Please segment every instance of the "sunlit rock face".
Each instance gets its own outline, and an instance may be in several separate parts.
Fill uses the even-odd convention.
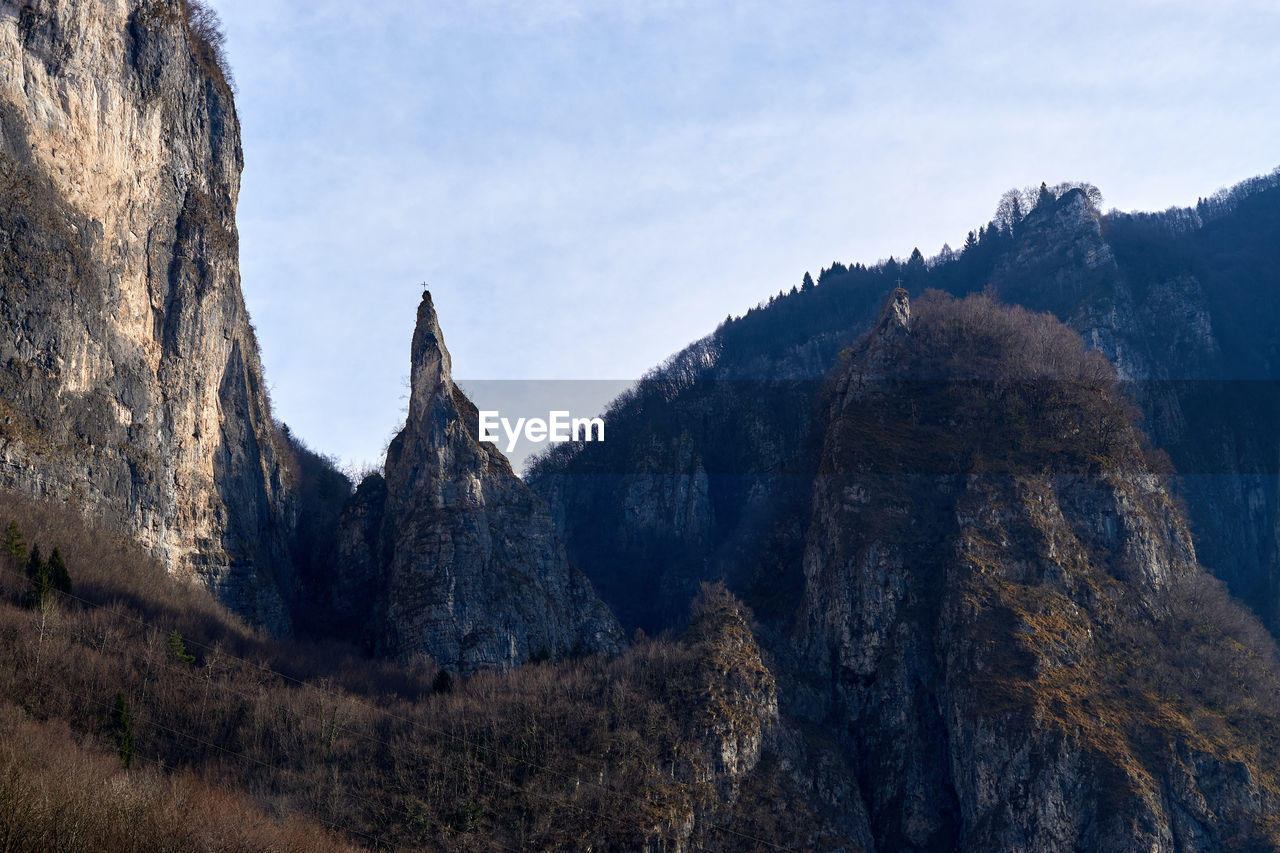
[[[237,612],[280,633],[289,631],[291,584],[287,551],[292,512],[287,480],[277,455],[255,336],[240,290],[235,212],[242,162],[239,127],[230,89],[216,65],[199,56],[178,0],[45,0],[0,4],[0,321],[0,483],[40,496],[74,503],[145,544],[177,573],[203,582]]]
[[[406,425],[389,445],[384,475],[367,479],[344,514],[341,543],[346,588],[377,591],[358,606],[370,607],[368,640],[381,655],[407,660],[425,654],[443,666],[463,672],[515,666],[528,660],[621,649],[621,628],[582,575],[570,566],[545,504],[520,481],[496,447],[478,441],[478,411],[451,380],[451,362],[429,293],[423,295],[411,348],[411,395]],[[362,621],[343,614],[352,625]]]

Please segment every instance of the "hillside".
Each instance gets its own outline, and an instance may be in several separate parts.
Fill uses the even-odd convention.
[[[236,206],[244,154],[216,15],[198,0],[39,0],[0,3],[0,775],[0,846],[7,850],[882,850],[1280,850],[1280,450],[1275,382],[1280,366],[1280,172],[1161,214],[1103,213],[1097,188],[1074,183],[1010,193],[958,252],[826,268],[685,348],[610,406],[609,441],[559,445],[536,460],[524,482],[497,448],[479,439],[476,407],[457,385],[432,296],[424,291],[408,348],[408,409],[379,469],[356,484],[272,417],[256,337],[240,290]]]
[[[650,842],[668,849],[737,849],[754,834],[794,838],[803,846],[825,827],[786,775],[763,775],[781,759],[774,679],[760,657],[742,607],[723,590],[707,589],[695,605],[691,630],[678,639],[640,642],[620,658],[593,657],[462,679],[428,664],[410,668],[376,664],[337,644],[280,643],[248,628],[200,590],[171,577],[135,545],[84,525],[77,515],[9,495],[0,497],[0,517],[14,521],[0,565],[0,628],[4,651],[0,688],[0,722],[5,732],[0,836],[15,850],[106,848],[157,849],[407,849],[578,848],[632,849]],[[71,594],[51,591],[34,603],[26,565],[37,547],[46,561],[56,548],[70,575]],[[118,696],[129,717],[129,759],[124,758]]]
[[[842,731],[880,849],[1065,850],[1094,849],[1268,849],[1280,842],[1273,806],[1280,791],[1278,755],[1280,669],[1270,637],[1197,564],[1191,538],[1107,362],[1055,319],[974,295],[959,301],[935,292],[911,304],[899,290],[875,328],[846,354],[824,406],[826,427],[804,544],[804,598],[790,632],[808,698],[789,707]]]
[[[678,622],[682,604],[703,580],[723,578],[763,614],[777,594],[777,573],[756,570],[760,551],[785,547],[793,560],[799,551],[799,529],[775,530],[777,505],[807,501],[804,482],[817,460],[812,424],[821,378],[844,350],[874,323],[880,304],[898,281],[915,294],[931,288],[959,296],[991,289],[1003,301],[1053,313],[1111,360],[1142,410],[1144,428],[1180,474],[1177,490],[1186,499],[1200,560],[1273,627],[1280,594],[1280,551],[1277,547],[1276,443],[1277,379],[1274,282],[1279,272],[1280,188],[1274,175],[1245,182],[1191,207],[1154,214],[1101,213],[1089,186],[1062,185],[1030,197],[1020,219],[1005,212],[972,234],[962,249],[927,260],[918,251],[905,262],[892,259],[872,266],[836,263],[821,272],[813,287],[792,288],[725,324],[654,370],[609,409],[611,440],[607,445],[562,445],[535,461],[527,479],[551,504],[572,560],[583,569],[626,626],[653,630]]]

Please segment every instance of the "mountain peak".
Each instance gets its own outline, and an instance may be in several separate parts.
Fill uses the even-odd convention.
[[[911,310],[909,294],[905,288],[897,287],[883,305],[876,327],[878,332],[883,336],[891,336],[901,332],[909,331],[911,323]]]
[[[411,350],[411,401],[406,426],[390,443],[385,464],[385,491],[372,484],[343,517],[341,564],[348,567],[345,588],[377,590],[362,612],[341,614],[352,624],[364,626],[361,639],[385,656],[408,660],[425,653],[447,669],[468,673],[487,668],[511,668],[534,656],[560,658],[574,651],[618,651],[622,644],[621,628],[583,576],[569,564],[544,503],[515,476],[497,448],[476,440],[476,407],[451,381],[451,361],[430,293],[425,291],[418,309]]]
[[[420,420],[429,408],[438,391],[451,383],[451,357],[445,345],[443,336],[430,292],[425,289],[418,309],[411,349],[411,384],[410,421]]]

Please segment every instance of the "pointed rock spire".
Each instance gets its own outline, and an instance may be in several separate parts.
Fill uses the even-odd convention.
[[[451,381],[451,358],[445,344],[430,292],[425,289],[417,313],[416,325],[411,348],[411,377],[410,422],[420,420],[429,409],[439,390],[448,386]]]
[[[876,326],[877,332],[884,336],[892,336],[899,332],[909,331],[911,320],[911,311],[908,291],[904,288],[899,286],[893,292],[883,306]]]
[[[621,628],[585,578],[568,560],[545,504],[520,481],[498,449],[477,439],[477,409],[451,381],[451,362],[430,294],[423,292],[411,348],[411,399],[405,428],[389,443],[383,479],[364,483],[342,521],[342,561],[352,576],[344,581],[349,589],[374,588],[361,613],[340,613],[348,622],[368,624],[362,639],[382,655],[407,661],[425,653],[446,669],[467,673],[486,668],[509,668],[536,656],[562,657],[573,652],[618,651],[622,645]]]

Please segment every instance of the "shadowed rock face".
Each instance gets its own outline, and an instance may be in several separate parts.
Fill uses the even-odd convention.
[[[852,350],[831,394],[804,555],[805,590],[794,633],[800,656],[823,683],[819,717],[844,736],[879,849],[1062,850],[1270,849],[1277,837],[1269,812],[1277,798],[1273,757],[1253,753],[1247,726],[1202,727],[1191,721],[1216,713],[1176,679],[1187,667],[1167,641],[1187,619],[1202,633],[1183,648],[1203,667],[1221,642],[1243,672],[1255,654],[1271,654],[1259,628],[1252,629],[1256,653],[1219,634],[1223,627],[1193,600],[1206,583],[1185,524],[1150,464],[1103,361],[1056,321],[976,297],[960,302],[938,297],[918,306],[908,325],[900,293],[887,303],[881,322]],[[1269,709],[1242,710],[1275,689],[1274,665],[1259,669],[1266,690],[1256,695],[1251,676],[1229,686],[1244,721],[1252,715],[1265,732],[1275,725]]]
[[[293,509],[276,448],[256,342],[240,291],[235,208],[242,162],[238,122],[230,90],[218,70],[198,61],[177,0],[42,0],[30,4],[0,3],[0,396],[0,484],[46,498],[74,503],[142,542],[179,574],[200,580],[240,614],[279,633],[290,630],[288,548]]]
[[[451,381],[451,364],[429,293],[422,296],[411,351],[411,396],[407,424],[389,445],[383,482],[376,476],[363,483],[342,521],[342,560],[351,589],[376,588],[376,599],[352,606],[372,606],[371,633],[367,638],[380,654],[405,659],[425,653],[447,668],[468,672],[483,668],[516,666],[532,657],[559,658],[569,654],[619,650],[621,629],[580,573],[571,568],[544,503],[521,482],[497,448],[478,442],[477,409]],[[362,621],[343,613],[349,625]]]
[[[639,624],[651,632],[677,623],[698,581],[722,577],[758,614],[767,615],[782,578],[791,591],[798,581],[771,565],[795,566],[799,530],[787,534],[786,554],[770,560],[763,578],[751,565],[766,549],[751,537],[773,523],[769,505],[792,489],[780,472],[814,470],[808,443],[818,380],[844,349],[874,325],[886,294],[901,277],[916,294],[935,288],[960,296],[993,287],[1002,301],[1053,313],[1109,358],[1144,412],[1143,428],[1178,470],[1200,560],[1280,636],[1280,447],[1274,427],[1280,412],[1280,338],[1274,318],[1280,315],[1280,175],[1248,181],[1222,200],[1160,214],[1101,213],[1080,188],[1035,206],[1014,230],[990,228],[956,259],[932,266],[895,263],[870,269],[832,267],[809,292],[781,295],[685,349],[610,412],[610,443],[563,448],[538,461],[527,480],[550,503],[572,559],[585,570],[628,628]],[[771,379],[772,387],[735,379]],[[651,427],[659,406],[662,429]]]

